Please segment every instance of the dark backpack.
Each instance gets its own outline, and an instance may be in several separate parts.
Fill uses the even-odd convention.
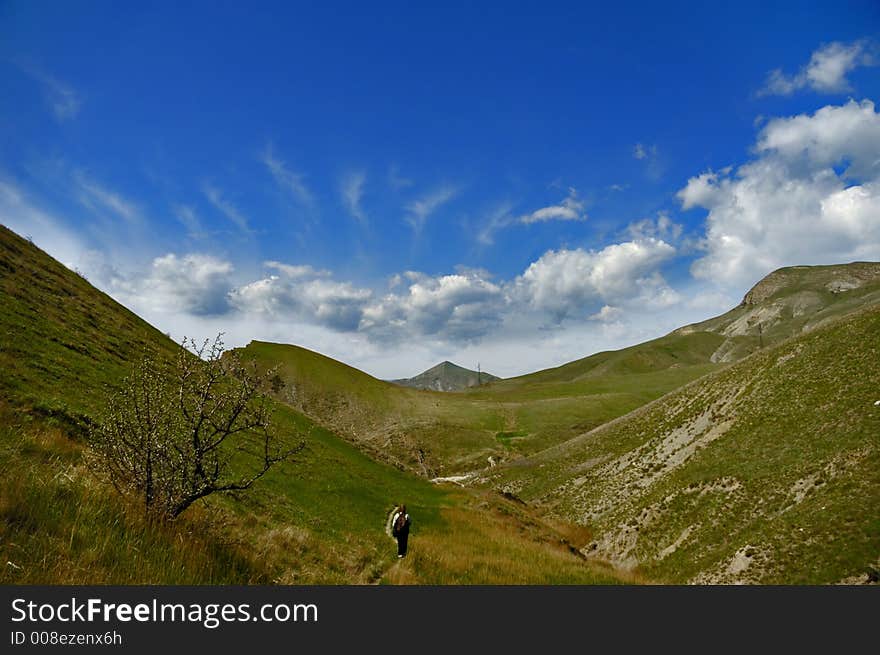
[[[398,516],[393,526],[393,535],[396,537],[405,530],[406,524],[406,517],[405,513],[401,512]]]

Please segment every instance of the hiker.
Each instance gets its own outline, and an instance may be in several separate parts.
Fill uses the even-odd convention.
[[[406,510],[406,505],[400,505],[392,517],[392,536],[397,539],[398,547],[398,558],[403,558],[406,554],[408,537],[411,524],[411,519]]]

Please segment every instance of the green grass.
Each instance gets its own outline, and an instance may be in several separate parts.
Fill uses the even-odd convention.
[[[566,365],[456,394],[419,391],[388,384],[338,362],[294,346],[253,342],[242,353],[266,367],[277,365],[284,385],[276,395],[275,428],[284,439],[306,438],[306,449],[259,480],[248,492],[208,498],[171,524],[148,521],[136,502],[120,497],[86,468],[88,425],[99,420],[108,396],[146,347],[163,363],[180,351],[169,339],[6,228],[0,230],[0,450],[0,556],[7,562],[0,583],[234,584],[239,583],[568,583],[670,581],[830,582],[855,574],[877,561],[880,548],[879,411],[873,408],[880,371],[880,310],[846,314],[880,299],[880,286],[869,280],[858,290],[834,294],[813,288],[845,270],[869,277],[870,267],[786,273],[766,299],[772,303],[807,290],[820,300],[808,316],[791,314],[764,334],[728,338],[719,332],[747,310],[625,350],[598,354]],[[419,477],[483,468],[490,454],[507,465],[484,471],[485,480],[503,492],[438,487]],[[399,563],[383,522],[397,502],[406,503],[414,519],[410,556]],[[745,353],[761,342],[785,339],[810,324],[821,327],[731,365],[711,364],[712,353],[729,344]],[[728,431],[687,452],[711,427],[724,424]],[[738,558],[751,560],[742,571],[726,570]],[[604,558],[631,570],[623,575]]]
[[[533,453],[573,437],[600,424],[624,414],[717,367],[704,361],[720,336],[703,334],[684,337],[672,337],[615,353],[604,353],[569,369],[564,376],[542,372],[524,382],[524,378],[497,382],[456,394],[415,390],[387,383],[331,359],[299,347],[254,341],[241,351],[243,356],[252,358],[265,368],[276,366],[286,385],[276,398],[328,426],[371,455],[427,475],[444,475],[484,467],[489,455],[499,459]],[[497,432],[515,432],[522,438],[505,442],[496,438]]]
[[[596,534],[597,552],[623,563],[639,562],[638,570],[651,579],[678,582],[692,580],[729,582],[737,580],[766,583],[827,583],[858,575],[877,562],[880,552],[880,409],[872,404],[880,398],[880,309],[872,308],[783,343],[711,375],[614,424],[540,454],[518,466],[495,472],[492,483],[536,504],[550,506],[554,515],[588,525]],[[717,439],[707,441],[689,455],[681,448],[705,435],[708,427],[730,425]],[[752,562],[741,572],[727,570],[738,550],[752,549]],[[686,534],[674,552],[662,552]],[[679,451],[668,447],[678,434]]]
[[[552,526],[520,532],[515,523],[503,540],[504,557],[494,566],[475,571],[431,556],[431,547],[452,552],[472,547],[455,541],[457,534],[488,543],[497,541],[495,523],[475,521],[474,492],[443,489],[403,469],[373,460],[360,449],[280,402],[272,419],[281,438],[296,441],[305,435],[306,447],[294,459],[278,465],[246,492],[208,497],[168,524],[146,519],[137,500],[122,498],[87,467],[89,423],[99,421],[107,399],[146,348],[165,364],[180,350],[169,339],[24,240],[3,228],[0,232],[0,328],[6,337],[0,344],[0,553],[3,563],[0,584],[141,584],[354,583],[395,582],[395,542],[385,532],[385,518],[395,503],[406,503],[414,519],[410,552],[424,559],[407,581],[526,582],[556,580],[567,571],[572,580],[617,581],[613,572],[584,562],[560,545],[561,533]],[[333,389],[341,388],[385,412],[398,401],[385,384],[338,363],[309,353],[307,375],[317,381],[316,394],[332,407],[347,400]],[[513,575],[500,564],[506,558],[526,560],[539,552],[534,566]],[[487,507],[509,503],[492,494]],[[240,458],[232,466],[244,470],[249,462]],[[414,402],[424,402],[418,392],[410,391]]]

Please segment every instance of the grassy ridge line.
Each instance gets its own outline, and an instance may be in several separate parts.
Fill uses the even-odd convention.
[[[517,494],[557,516],[588,525],[598,536],[584,552],[604,557],[656,579],[679,582],[825,583],[861,577],[880,557],[880,411],[872,404],[878,399],[876,382],[880,377],[880,310],[875,306],[736,363],[588,435],[538,455],[521,466],[493,472],[491,483],[497,487]]]
[[[180,348],[172,340],[36,247],[4,227],[0,226],[0,335],[0,389],[6,401],[55,418],[72,426],[85,415],[99,408],[104,398],[103,387],[116,384],[128,369],[128,365],[142,354],[145,348],[153,349],[159,357],[171,358]]]
[[[625,413],[715,368],[705,361],[713,345],[721,339],[715,335],[692,335],[612,353],[615,365],[598,374],[571,381],[497,388],[498,382],[467,392],[449,393],[415,390],[390,384],[301,347],[255,341],[240,351],[243,357],[254,359],[264,368],[280,365],[279,373],[286,386],[275,397],[349,439],[371,455],[429,477],[451,474],[485,467],[489,455],[497,461],[515,458],[544,448]]]

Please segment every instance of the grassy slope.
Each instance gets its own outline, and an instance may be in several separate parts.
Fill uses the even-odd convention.
[[[349,444],[285,406],[278,405],[274,420],[281,436],[308,435],[306,451],[273,470],[246,494],[216,498],[193,508],[171,525],[154,525],[92,475],[85,464],[87,423],[98,418],[109,392],[147,346],[168,357],[178,348],[166,337],[21,238],[2,227],[0,237],[0,328],[5,336],[0,345],[0,507],[0,583],[156,583],[185,584],[262,582],[343,583],[385,581],[412,582],[614,582],[618,577],[575,556],[560,542],[565,526],[541,525],[522,508],[516,508],[510,523],[474,518],[482,515],[493,516],[514,504],[493,494],[444,489],[369,458]],[[383,524],[392,502],[407,502],[414,517],[411,560],[398,564]],[[463,536],[494,545],[478,566],[471,566],[475,554]],[[532,562],[531,566],[509,567],[511,562]]]
[[[296,346],[253,342],[244,351],[267,367],[279,363],[288,386],[280,399],[333,429],[377,457],[432,477],[483,468],[489,455],[497,461],[510,461],[564,442],[627,413],[675,389],[748,354],[866,306],[880,303],[880,264],[858,263],[850,265],[782,268],[761,281],[747,294],[745,302],[722,316],[677,330],[663,337],[618,351],[603,352],[553,368],[452,394],[404,389],[371,377],[348,366]]]
[[[860,575],[880,558],[880,408],[872,404],[880,398],[880,308],[874,307],[789,340],[702,379],[626,417],[494,474],[492,484],[551,510],[552,514],[587,525],[597,533],[590,553],[637,569],[653,579],[673,581],[792,583],[826,583]]]
[[[711,360],[716,361],[735,361],[763,347],[775,344],[869,305],[880,304],[880,263],[857,262],[853,264],[821,266],[798,266],[779,269],[766,276],[747,293],[742,303],[723,315],[676,330],[674,334],[683,334],[709,332],[726,337]]]
[[[712,334],[673,336],[614,353],[603,353],[570,365],[564,375],[555,370],[497,382],[461,393],[445,393],[410,389],[384,382],[336,361],[300,347],[254,341],[242,353],[257,360],[263,367],[280,366],[279,373],[288,385],[277,398],[339,432],[371,454],[427,475],[438,475],[484,467],[488,456],[501,460],[515,458],[556,444],[630,411],[716,368],[707,361],[710,353],[723,339]]]
[[[4,227],[0,225],[0,335],[0,392],[5,400],[73,427],[80,423],[85,414],[97,410],[104,396],[104,386],[115,383],[126,371],[128,364],[148,347],[165,356],[171,356],[178,348],[171,340],[74,273]]]

